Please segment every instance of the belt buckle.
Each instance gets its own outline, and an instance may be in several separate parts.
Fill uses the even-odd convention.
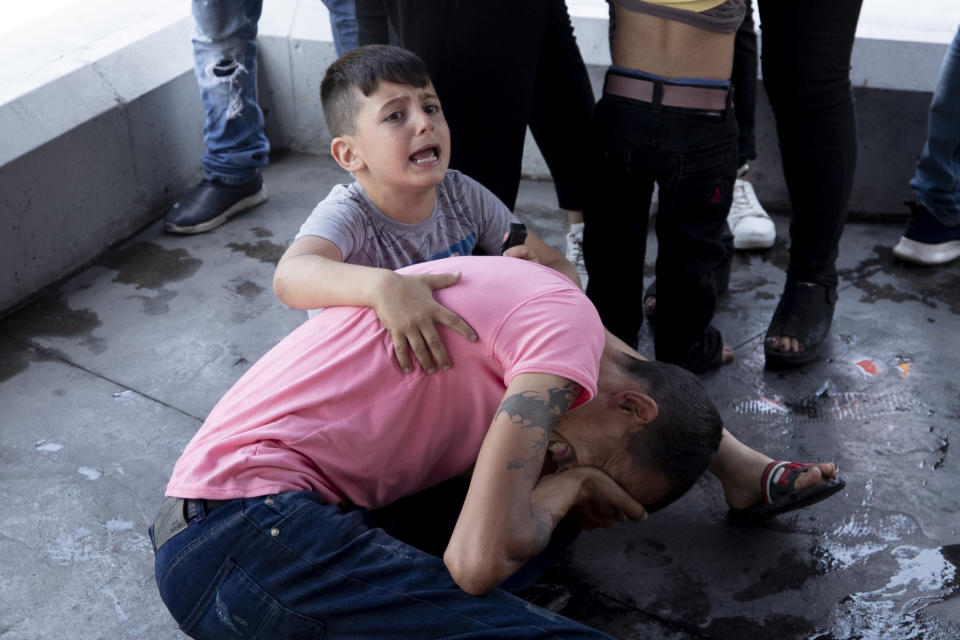
[[[167,497],[160,506],[153,524],[149,528],[149,532],[155,553],[173,536],[187,528],[188,522],[185,511],[186,500],[181,498]]]

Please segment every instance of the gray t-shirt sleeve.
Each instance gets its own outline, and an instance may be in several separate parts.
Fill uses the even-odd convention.
[[[504,236],[509,230],[510,222],[520,222],[509,209],[491,191],[475,180],[457,171],[451,170],[444,184],[448,189],[453,211],[459,216],[473,219],[477,229],[477,246],[488,255],[499,255]]]
[[[365,241],[365,222],[361,196],[356,183],[346,185],[336,185],[326,197],[314,209],[302,226],[295,239],[307,236],[315,236],[325,238],[337,246],[341,253],[345,262],[351,262],[349,257],[356,254]]]

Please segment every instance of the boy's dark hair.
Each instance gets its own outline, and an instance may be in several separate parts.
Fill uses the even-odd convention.
[[[660,362],[642,360],[628,357],[624,369],[641,381],[646,392],[658,404],[658,416],[654,421],[630,434],[627,449],[637,467],[655,470],[665,477],[669,486],[668,493],[658,503],[644,506],[649,513],[659,510],[683,495],[706,470],[719,446],[722,435],[723,423],[719,413],[696,376],[681,367]]]
[[[415,54],[399,47],[387,45],[367,45],[354,50],[342,56],[329,66],[322,82],[320,92],[322,108],[330,134],[334,137],[355,133],[355,117],[359,107],[353,88],[358,89],[365,96],[369,96],[375,92],[383,81],[420,88],[425,87],[431,82],[425,63]]]

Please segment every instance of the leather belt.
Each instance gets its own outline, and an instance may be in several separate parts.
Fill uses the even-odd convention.
[[[636,78],[607,72],[604,85],[604,93],[649,103],[675,107],[721,111],[727,108],[729,87],[706,87],[660,83],[640,78]],[[662,92],[657,102],[656,89],[658,85]]]
[[[209,513],[217,507],[227,503],[227,500],[193,499],[184,499],[185,507],[185,514],[188,522],[194,519],[198,514],[198,507],[201,503],[205,513]]]
[[[204,512],[208,513],[229,501],[225,500],[191,499],[168,497],[162,503],[153,524],[149,528],[149,533],[155,551],[159,550],[170,538],[187,528],[188,524],[198,516],[201,505]]]

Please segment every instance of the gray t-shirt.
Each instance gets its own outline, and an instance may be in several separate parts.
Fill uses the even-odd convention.
[[[428,218],[416,224],[404,224],[389,218],[376,207],[358,183],[335,186],[327,197],[319,203],[305,222],[296,237],[315,236],[326,238],[338,247],[346,263],[392,269],[452,256],[469,255],[478,247],[487,254],[499,255],[504,234],[508,232],[510,223],[519,221],[500,200],[478,182],[455,170],[449,170],[437,189],[435,209]]]

